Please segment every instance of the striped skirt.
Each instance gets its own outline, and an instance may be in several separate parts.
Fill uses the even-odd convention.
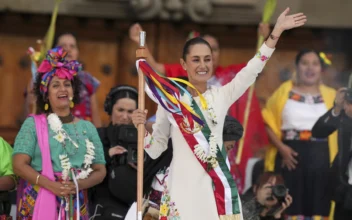
[[[36,200],[40,187],[37,185],[33,185],[21,179],[19,185],[17,189],[17,213],[16,220],[32,220]],[[66,212],[65,213],[66,200],[61,197],[56,197],[57,212],[59,216],[61,210],[60,220],[64,220],[69,219],[78,220],[76,217],[76,211],[79,207],[80,213],[80,220],[89,220],[88,207],[88,199],[87,190],[80,190],[78,197],[75,195],[73,195],[73,200],[72,204],[73,210],[69,210],[67,213],[73,213],[73,216],[67,216]],[[79,200],[80,207],[75,206],[78,198]],[[56,181],[60,181],[58,176],[55,175]]]

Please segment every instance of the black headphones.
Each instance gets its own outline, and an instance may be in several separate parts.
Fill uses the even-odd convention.
[[[120,85],[115,87],[114,87],[110,89],[110,91],[106,97],[104,104],[104,111],[111,115],[112,111],[112,108],[115,103],[112,103],[114,100],[115,95],[119,92],[124,91],[132,92],[133,93],[138,97],[138,92],[136,88],[131,86],[125,85]]]

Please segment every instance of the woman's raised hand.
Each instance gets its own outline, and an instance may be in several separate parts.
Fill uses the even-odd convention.
[[[302,13],[298,13],[290,15],[289,14],[290,8],[286,8],[284,12],[281,13],[277,20],[275,27],[282,31],[288,30],[294,28],[302,26],[307,22],[307,17]]]

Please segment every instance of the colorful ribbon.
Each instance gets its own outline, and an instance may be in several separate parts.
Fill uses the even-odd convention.
[[[167,111],[171,113],[175,113],[182,116],[188,120],[191,129],[195,128],[194,127],[194,122],[198,123],[202,127],[204,123],[200,116],[194,111],[190,105],[182,101],[181,100],[181,95],[180,90],[182,90],[187,97],[191,100],[193,100],[193,98],[189,92],[183,87],[178,83],[183,83],[196,91],[199,96],[201,103],[202,108],[206,110],[207,106],[206,101],[203,95],[190,83],[184,80],[176,78],[172,78],[164,77],[155,72],[149,65],[145,60],[137,60],[137,67],[140,68],[145,76],[146,82],[153,95],[158,101],[163,108]]]
[[[77,61],[69,61],[65,60],[67,53],[62,47],[57,47],[48,51],[46,58],[41,64],[38,69],[38,73],[43,74],[41,84],[40,90],[42,94],[46,93],[48,89],[47,88],[50,82],[55,75],[61,79],[65,79],[72,80],[75,75],[82,69],[82,65]]]

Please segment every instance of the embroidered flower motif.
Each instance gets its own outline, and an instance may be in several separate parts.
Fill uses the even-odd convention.
[[[268,57],[264,55],[261,54],[261,51],[258,51],[255,56],[256,57],[260,59],[260,60],[264,62],[268,60],[270,57]]]
[[[181,220],[180,215],[176,207],[176,205],[174,201],[171,201],[171,196],[170,198],[169,192],[167,188],[166,184],[164,184],[164,189],[161,200],[160,213],[160,219],[171,220]]]
[[[312,136],[311,131],[301,131],[300,134],[300,140],[310,140],[311,136]]]
[[[297,134],[298,133],[293,130],[288,130],[290,131],[286,132],[286,139],[289,140],[294,140],[296,138]]]
[[[151,146],[151,144],[152,146],[154,142],[154,138],[155,137],[151,136],[149,143],[144,146],[145,149],[149,149]]]
[[[169,209],[167,205],[168,204],[163,204],[160,208],[160,214],[163,216],[167,216],[168,214]]]

